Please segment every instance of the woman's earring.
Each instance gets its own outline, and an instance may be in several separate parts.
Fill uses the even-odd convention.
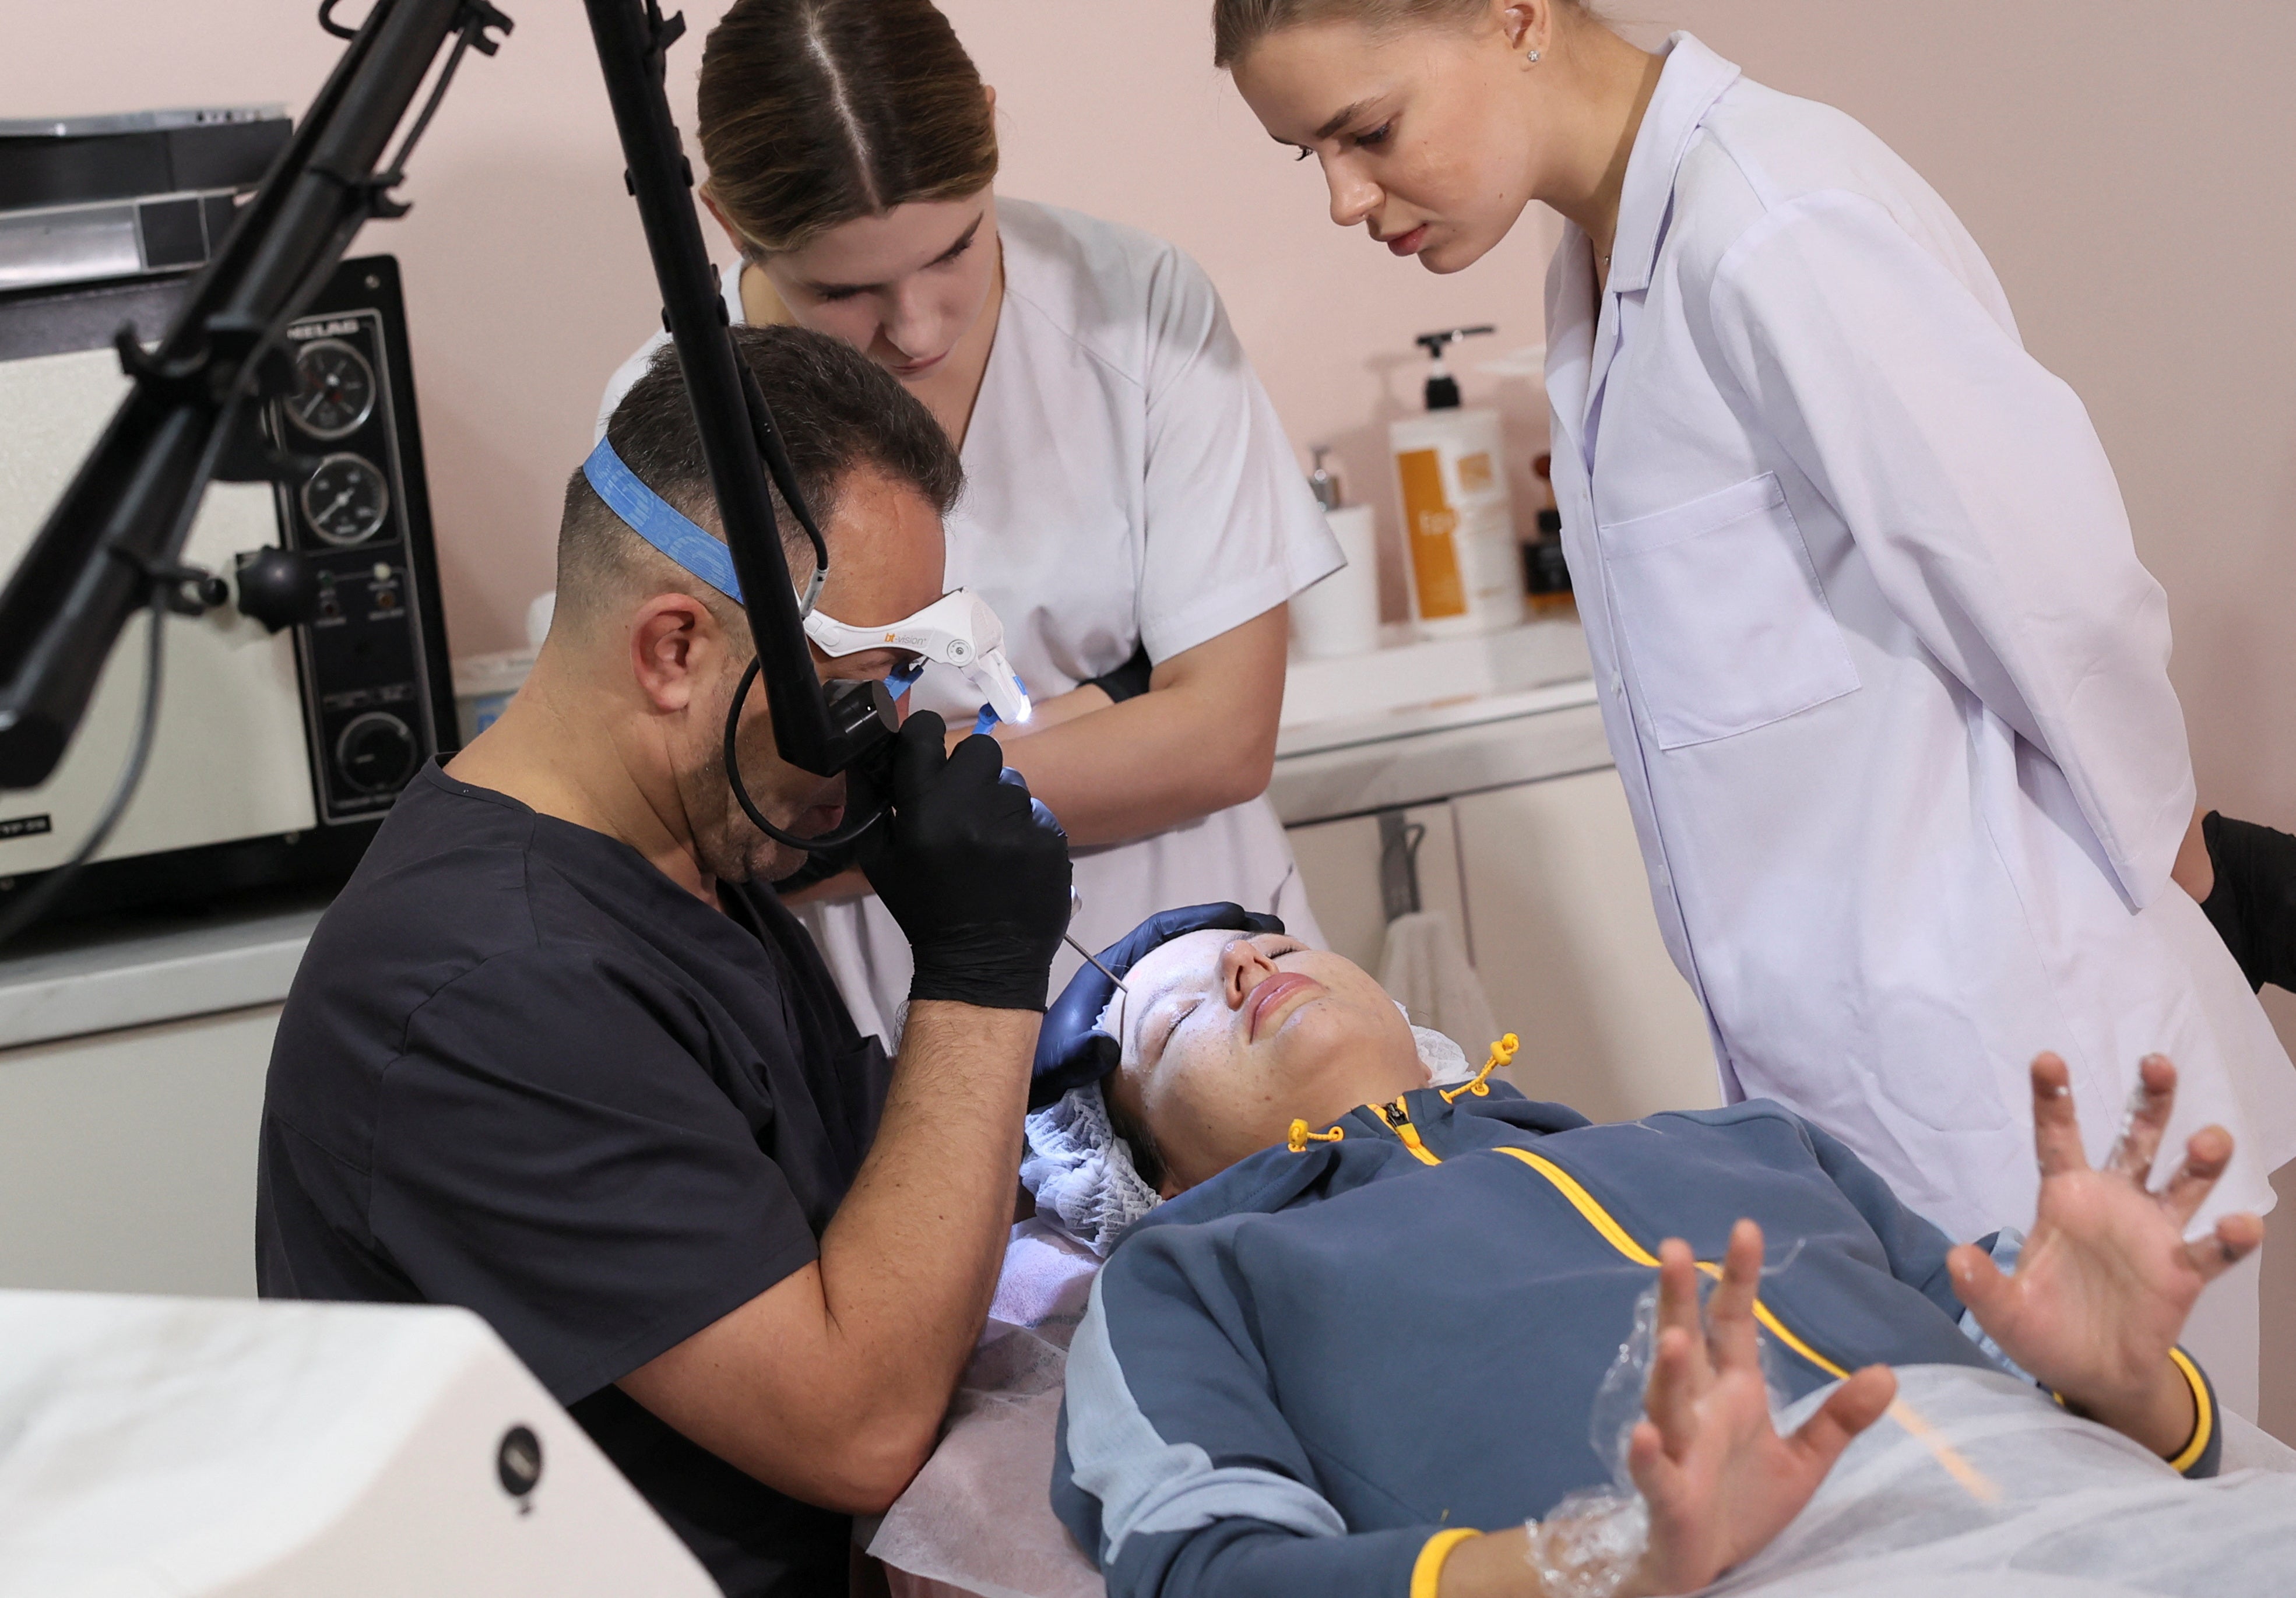
[[[1538,50],[1534,48],[1526,53],[1526,59],[1529,63],[1536,65],[1540,61],[1542,53]]]

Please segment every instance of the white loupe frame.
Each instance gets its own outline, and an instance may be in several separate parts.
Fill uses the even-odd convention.
[[[900,650],[958,670],[1004,724],[1026,723],[1033,711],[1028,696],[1004,655],[1003,626],[992,609],[980,598],[959,587],[901,621],[877,627],[854,627],[815,610],[806,616],[803,626],[808,638],[827,655],[835,658],[875,649]]]

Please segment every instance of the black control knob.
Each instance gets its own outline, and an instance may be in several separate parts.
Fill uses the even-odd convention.
[[[318,617],[322,604],[316,569],[302,555],[283,548],[270,547],[237,555],[238,609],[275,633],[289,626],[307,623]]]
[[[404,721],[389,712],[373,711],[360,715],[345,726],[335,743],[335,763],[340,773],[349,785],[365,793],[381,793],[397,789],[413,774],[420,750],[415,735]]]

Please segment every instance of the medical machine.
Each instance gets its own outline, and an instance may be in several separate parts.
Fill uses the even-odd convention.
[[[365,222],[400,216],[406,163],[468,54],[494,54],[512,22],[487,0],[375,0],[356,28],[335,17],[340,0],[321,0],[319,25],[349,43],[305,117],[150,348],[133,332],[112,338],[127,387],[100,439],[39,525],[0,592],[0,793],[42,788],[67,758],[129,619],[145,611],[140,692],[120,674],[112,691],[136,698],[109,797],[67,813],[86,829],[54,875],[0,912],[0,943],[45,910],[119,826],[154,753],[170,612],[207,615],[230,597],[229,578],[185,553],[209,485],[260,482],[313,492],[303,511],[311,522],[389,517],[390,477],[323,455],[316,468],[296,439],[259,435],[262,413],[302,389],[292,327],[306,324],[346,245]],[[664,92],[667,52],[685,29],[653,0],[585,0],[601,68],[709,472],[725,537],[758,651],[727,712],[728,783],[748,817],[771,837],[811,850],[842,846],[879,818],[884,805],[857,794],[845,825],[817,838],[790,835],[760,814],[730,752],[747,692],[763,687],[780,757],[818,775],[871,770],[898,725],[892,694],[884,680],[821,682],[802,627],[828,570],[828,549],[798,487],[768,406],[735,354],[692,201],[693,179]],[[767,473],[811,541],[816,567],[803,597],[793,589],[767,489]],[[276,616],[294,616],[309,595],[275,560]],[[18,812],[5,801],[22,838],[57,832],[55,810]],[[337,602],[374,604],[395,569],[378,557],[371,591]],[[444,672],[431,690],[439,732],[452,725]]]
[[[0,1293],[0,1591],[25,1594],[130,1594],[144,1598],[278,1598],[487,1592],[507,1598],[706,1598],[718,1590],[699,1561],[479,1316],[451,1307],[278,1303],[21,1291]]]
[[[143,782],[96,859],[55,910],[65,914],[171,903],[204,904],[237,889],[342,881],[400,790],[431,754],[455,747],[451,685],[398,264],[387,255],[345,260],[285,327],[276,358],[283,389],[250,411],[241,448],[276,458],[278,480],[216,483],[203,497],[177,559],[200,569],[168,626],[165,681]],[[131,326],[138,349],[156,342],[184,308],[194,279],[178,272],[45,285],[0,295],[0,572],[13,570],[133,384],[112,340]],[[86,720],[53,772],[35,786],[0,797],[0,914],[70,857],[100,809],[138,733],[145,628],[141,623],[120,636],[95,685]]]
[[[0,119],[0,290],[121,278],[198,267],[218,252],[234,218],[237,197],[252,190],[291,136],[291,125],[282,106],[169,110],[71,118]]]

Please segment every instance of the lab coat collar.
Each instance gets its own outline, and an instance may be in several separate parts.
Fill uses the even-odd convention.
[[[1677,31],[1665,42],[1665,64],[1636,137],[1624,180],[1607,289],[1610,294],[1637,292],[1649,287],[1678,168],[1708,111],[1741,75],[1739,67],[1715,53],[1686,31]]]
[[[1648,289],[1669,215],[1678,168],[1710,110],[1740,77],[1740,70],[1685,32],[1677,32],[1665,42],[1666,63],[1636,134],[1622,189],[1611,273],[1599,300],[1595,291],[1593,251],[1584,231],[1568,222],[1554,273],[1554,293],[1550,304],[1547,388],[1554,414],[1591,474],[1590,413],[1621,337],[1618,297]]]
[[[1548,351],[1545,380],[1554,422],[1567,437],[1572,451],[1583,450],[1583,421],[1587,402],[1594,337],[1594,319],[1586,308],[1593,302],[1591,251],[1585,233],[1566,220],[1563,240],[1551,270],[1548,311]],[[1554,451],[1559,456],[1564,452],[1558,439]]]

